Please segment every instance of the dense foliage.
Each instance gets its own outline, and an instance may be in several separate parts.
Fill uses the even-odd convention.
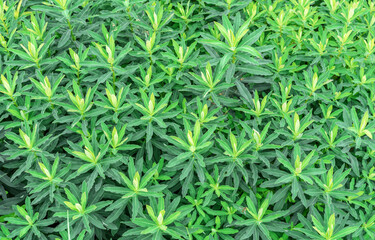
[[[362,0],[275,0],[155,0],[0,0],[0,239],[79,239],[196,239],[200,240],[259,239],[375,239],[375,143],[372,138],[375,131],[375,2]]]

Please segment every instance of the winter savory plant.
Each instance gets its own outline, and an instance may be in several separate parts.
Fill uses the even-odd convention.
[[[375,2],[370,0],[97,0],[0,0],[0,240],[103,240],[107,239],[132,240],[251,240],[342,240],[375,240],[375,42]]]

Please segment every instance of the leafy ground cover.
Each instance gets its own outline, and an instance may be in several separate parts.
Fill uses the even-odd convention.
[[[375,129],[375,55],[375,2],[360,0],[290,0],[198,0],[192,1],[162,0],[156,1],[134,0],[0,0],[0,239],[79,239],[196,239],[200,240],[259,239],[357,239],[362,240],[375,239],[374,183],[375,179],[375,144],[373,140]]]

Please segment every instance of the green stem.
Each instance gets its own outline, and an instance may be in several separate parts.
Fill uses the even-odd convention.
[[[51,106],[51,109],[54,109],[54,104],[52,102],[50,96],[48,100]]]
[[[73,41],[76,41],[76,38],[73,32],[73,29],[71,24],[68,18],[67,20],[66,18],[67,22],[67,23],[71,33],[71,37]]]
[[[36,64],[36,65],[39,71],[40,70],[41,72],[41,69],[38,61]]]
[[[76,76],[77,76],[77,83],[80,87],[80,74],[78,69]]]
[[[14,105],[18,108],[18,105],[15,100],[13,96],[11,96],[11,99]]]
[[[338,58],[341,54],[343,49],[343,45],[340,45],[340,48],[338,52]]]
[[[116,87],[115,85],[116,81],[116,77],[115,72],[113,68],[113,66],[111,63],[111,68],[112,76],[113,80],[112,78],[112,85],[114,92]]]
[[[2,20],[3,26],[6,32],[7,37],[9,34],[9,32],[8,27],[7,27],[5,22],[3,18]]]
[[[130,24],[130,29],[133,34],[134,32],[133,25],[132,24],[132,20],[133,20],[130,14],[130,8],[127,9],[128,17],[130,22],[129,26]]]
[[[31,152],[33,153],[36,160],[38,159],[38,157],[35,150],[32,149]]]

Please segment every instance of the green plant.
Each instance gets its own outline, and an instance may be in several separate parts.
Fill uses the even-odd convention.
[[[375,3],[367,0],[290,0],[196,0],[182,1],[160,0],[47,0],[0,0],[0,239],[46,239],[77,240],[106,239],[134,240],[193,239],[201,240],[262,239],[336,239],[375,240],[374,196],[375,182],[375,145],[373,139],[375,131]]]

